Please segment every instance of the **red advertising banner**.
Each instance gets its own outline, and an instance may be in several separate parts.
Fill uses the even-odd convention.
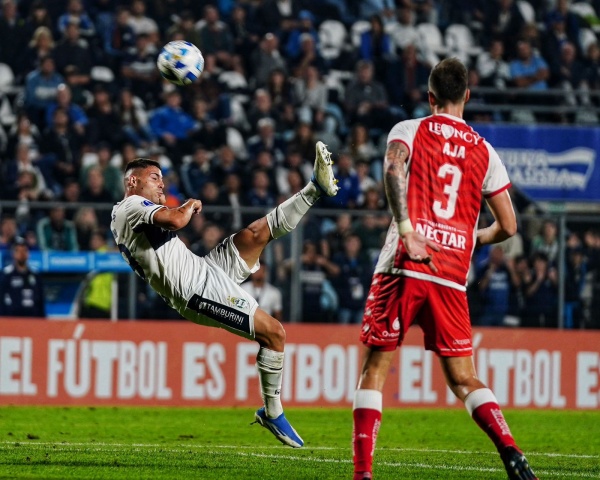
[[[0,321],[0,404],[109,405],[255,406],[261,403],[255,361],[258,345],[222,330],[198,326],[188,322],[154,322],[54,321],[9,319]],[[479,377],[492,388],[502,406],[521,408],[593,409],[600,408],[600,332],[489,328],[474,329],[475,362]],[[362,347],[358,341],[359,327],[344,325],[286,324],[287,342],[282,398],[285,406],[350,406],[361,362]],[[435,355],[422,349],[422,332],[414,327],[408,334],[404,346],[399,350],[386,384],[383,404],[387,407],[427,406],[444,407],[460,405],[446,387]]]

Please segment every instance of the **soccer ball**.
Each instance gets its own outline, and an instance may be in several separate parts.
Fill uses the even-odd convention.
[[[158,57],[157,62],[157,66],[162,76],[170,82],[176,85],[187,85],[192,83],[198,79],[202,72],[204,67],[204,59],[199,49],[191,43],[186,41],[172,41],[165,45]]]

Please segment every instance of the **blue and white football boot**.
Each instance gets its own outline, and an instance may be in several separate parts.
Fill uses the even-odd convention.
[[[278,417],[274,419],[268,418],[264,406],[255,412],[255,422],[269,430],[280,441],[284,444],[295,448],[299,448],[303,446],[304,442],[291,425],[283,413]]]

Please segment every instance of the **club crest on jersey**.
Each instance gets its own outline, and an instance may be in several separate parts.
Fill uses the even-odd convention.
[[[441,126],[441,131],[442,135],[446,140],[451,138],[454,134],[454,129],[451,125],[443,124]]]
[[[248,305],[248,303],[246,299],[233,297],[228,297],[228,301],[233,305],[238,308],[242,309],[246,308]]]
[[[154,206],[155,204],[149,200],[144,200],[141,202],[142,206],[147,207]]]

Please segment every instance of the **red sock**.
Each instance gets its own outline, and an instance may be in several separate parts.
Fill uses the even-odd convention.
[[[484,388],[473,391],[466,397],[465,402],[466,407],[473,419],[492,441],[495,445],[498,451],[502,451],[506,446],[517,446],[512,435],[495,396],[489,389]]]
[[[354,423],[352,440],[353,446],[353,450],[354,472],[372,472],[373,458],[377,436],[381,422],[382,412],[382,393],[376,390],[356,390],[355,397],[353,415]]]

